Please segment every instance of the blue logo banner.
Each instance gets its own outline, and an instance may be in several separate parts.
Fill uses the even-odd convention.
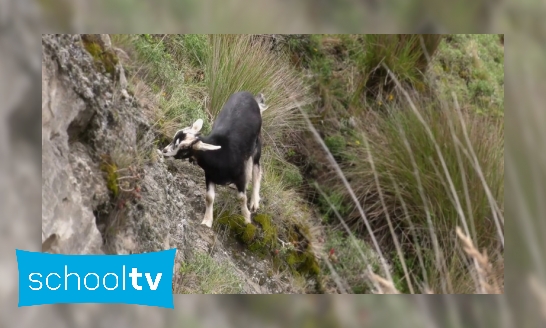
[[[19,275],[19,300],[18,307],[59,303],[120,303],[162,307],[167,308],[174,308],[172,289],[173,270],[176,248],[165,251],[127,255],[71,255],[53,254],[16,250]]]

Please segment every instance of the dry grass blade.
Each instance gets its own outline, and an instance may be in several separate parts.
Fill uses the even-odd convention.
[[[412,222],[408,212],[407,206],[401,194],[400,189],[398,185],[392,175],[390,175],[390,178],[394,187],[396,196],[400,202],[404,213],[404,216],[408,225],[413,238],[414,242],[419,263],[422,270],[422,273],[425,286],[424,288],[425,292],[429,289],[429,283],[428,276],[424,262],[421,247],[418,242],[415,225]]]
[[[392,80],[396,83],[397,88],[403,93],[412,110],[419,120],[421,122],[434,146],[441,163],[444,170],[445,175],[449,183],[450,190],[455,201],[456,208],[466,233],[470,234],[467,222],[466,221],[465,215],[461,205],[451,177],[448,170],[446,166],[446,162],[444,157],[433,133],[421,114],[417,109],[409,94],[402,86],[400,82],[397,78],[387,66],[383,64],[383,66],[387,71]]]
[[[479,164],[478,160],[470,141],[467,130],[462,117],[462,113],[456,97],[455,93],[452,93],[452,97],[454,98],[455,108],[457,109],[457,113],[460,119],[462,128],[464,133],[465,140],[468,148],[472,156],[472,159],[475,165],[474,166],[478,174],[486,192],[492,211],[492,213],[496,226],[499,237],[504,248],[504,235],[501,226],[500,219],[504,224],[504,219],[502,215],[500,215],[500,210],[492,195],[491,191],[488,185],[485,180],[484,175]]]
[[[370,278],[376,282],[380,287],[380,289],[376,292],[379,294],[399,294],[401,293],[397,290],[392,282],[372,272],[370,274]]]
[[[462,243],[462,246],[467,255],[471,257],[474,261],[478,275],[479,280],[480,284],[480,293],[493,294],[501,294],[501,292],[497,282],[492,273],[493,269],[491,264],[485,251],[481,253],[476,249],[470,237],[464,234],[460,228],[461,227],[457,227],[456,232],[458,236]]]
[[[325,262],[329,269],[332,275],[332,277],[336,284],[341,294],[348,294],[347,288],[345,288],[344,284],[343,284],[340,276],[331,263],[327,256],[322,256],[322,260]]]
[[[373,155],[369,150],[370,148],[368,144],[368,138],[363,133],[363,139],[366,147],[365,147],[368,151],[368,157],[374,177],[374,179],[382,207],[383,207],[385,215],[393,241],[395,245],[396,251],[404,272],[404,277],[407,282],[411,295],[415,293],[412,285],[405,258],[402,251],[398,238],[394,230],[392,222],[385,201],[384,196],[379,179],[377,171],[374,165]]]

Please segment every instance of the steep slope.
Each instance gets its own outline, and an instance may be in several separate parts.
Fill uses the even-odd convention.
[[[226,236],[217,236],[213,231],[200,225],[204,208],[204,177],[201,169],[188,163],[174,160],[164,160],[157,156],[155,143],[156,135],[151,123],[147,121],[137,100],[127,92],[123,69],[116,59],[115,49],[111,47],[108,36],[42,35],[42,235],[43,251],[54,253],[91,254],[131,254],[177,248],[174,290],[195,293],[290,293],[289,285],[271,278],[269,261],[249,256]],[[202,266],[191,264],[196,262],[207,265],[205,273],[198,271]],[[198,274],[205,274],[208,280],[203,277],[195,278]]]

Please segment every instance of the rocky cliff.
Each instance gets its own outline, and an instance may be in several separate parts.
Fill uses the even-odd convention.
[[[248,256],[236,245],[229,246],[229,240],[218,238],[212,230],[200,225],[204,209],[204,177],[201,169],[186,162],[162,159],[157,153],[156,134],[151,123],[146,120],[140,102],[127,92],[127,82],[121,66],[117,61],[107,35],[43,35],[42,41],[42,251],[67,254],[131,254],[177,248],[175,285],[188,283],[178,274],[181,266],[198,253],[207,254],[216,262],[229,266],[241,282],[241,293],[259,293],[290,292],[271,280],[267,262]]]

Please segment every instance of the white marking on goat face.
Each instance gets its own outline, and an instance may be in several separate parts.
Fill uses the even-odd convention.
[[[181,149],[189,147],[193,141],[198,137],[191,132],[187,128],[182,130],[177,131],[177,132],[173,138],[173,141],[167,146],[163,150],[163,155],[168,157],[171,156],[175,156]]]
[[[197,119],[191,127],[187,127],[183,129],[176,132],[171,143],[163,149],[163,155],[168,157],[171,156],[175,156],[179,150],[189,147],[197,138],[197,136],[202,127],[203,123],[203,119]]]
[[[208,150],[216,150],[221,148],[221,146],[218,146],[204,143],[200,141],[195,142],[198,137],[199,132],[202,128],[203,120],[199,119],[190,127],[188,127],[181,130],[177,131],[172,142],[168,146],[163,149],[163,155],[168,157],[171,156],[175,156],[180,150],[185,149],[189,149],[190,146],[192,146],[194,150],[199,150],[203,151]]]

